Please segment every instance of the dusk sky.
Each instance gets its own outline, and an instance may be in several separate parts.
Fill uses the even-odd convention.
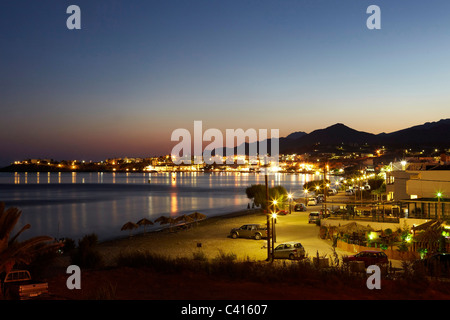
[[[309,132],[341,122],[357,130],[375,133],[390,132],[426,122],[449,118],[450,86],[450,1],[350,0],[161,0],[33,1],[1,0],[0,5],[0,165],[8,165],[11,161],[32,158],[103,160],[110,157],[142,157],[169,153],[175,143],[170,141],[172,131],[178,128],[193,130],[193,120],[202,120],[204,129],[279,129],[281,137],[295,131]],[[378,5],[381,10],[381,30],[369,30],[366,25],[368,5]],[[66,8],[73,4],[81,8],[81,30],[68,30]]]

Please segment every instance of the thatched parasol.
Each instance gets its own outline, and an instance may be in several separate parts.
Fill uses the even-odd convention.
[[[350,233],[363,233],[371,231],[374,229],[369,226],[364,226],[355,222],[352,222],[345,225],[339,227],[339,232]]]
[[[146,231],[146,227],[147,225],[151,225],[155,224],[151,221],[145,218],[144,218],[140,220],[136,223],[140,226],[144,226],[144,234]]]
[[[188,217],[190,217],[194,219],[196,223],[197,225],[199,220],[202,220],[206,218],[206,215],[202,214],[198,212],[194,212],[194,213],[188,215]]]
[[[155,222],[159,222],[161,225],[166,224],[173,223],[174,221],[174,219],[170,217],[162,216],[158,218],[155,221]]]
[[[154,221],[160,223],[160,225],[169,224],[170,224],[170,229],[172,229],[172,225],[175,223],[175,219],[174,219],[170,217],[162,216],[158,218]]]
[[[132,234],[131,235],[132,230],[137,228],[139,227],[136,223],[130,222],[128,222],[124,224],[121,229],[122,231],[127,230],[131,231],[130,232],[130,238]]]
[[[182,221],[187,223],[195,221],[196,220],[192,217],[184,214],[185,215],[180,216],[176,218],[175,217],[175,222],[180,222]]]

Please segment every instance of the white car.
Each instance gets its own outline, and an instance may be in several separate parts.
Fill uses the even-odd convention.
[[[313,205],[317,205],[317,199],[312,197],[310,197],[309,199],[308,197],[307,205],[309,206]]]

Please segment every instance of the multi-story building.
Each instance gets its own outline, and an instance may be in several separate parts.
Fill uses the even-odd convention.
[[[407,208],[407,214],[411,217],[434,219],[450,219],[450,171],[447,165],[441,167],[437,167],[427,170],[412,171],[408,170],[397,170],[386,173],[386,191],[388,200],[400,202],[403,206]]]

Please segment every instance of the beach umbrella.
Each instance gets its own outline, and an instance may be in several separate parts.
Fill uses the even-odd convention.
[[[195,220],[201,220],[206,218],[206,215],[202,214],[198,212],[194,212],[194,213],[187,215],[190,217],[194,219]]]
[[[136,223],[140,226],[144,226],[144,234],[146,230],[147,229],[145,229],[147,225],[151,225],[155,224],[151,221],[145,218],[144,218],[140,220]]]
[[[155,222],[159,222],[161,224],[167,224],[170,218],[169,218],[165,216],[161,216],[155,220],[153,221]]]
[[[127,230],[131,231],[130,232],[130,236],[131,238],[131,234],[132,230],[138,228],[138,225],[132,222],[128,222],[124,224],[121,229],[122,231]]]
[[[175,217],[175,222],[183,222],[187,223],[192,222],[195,220],[194,218],[184,214],[185,215],[180,216],[176,218]]]
[[[188,215],[188,217],[190,217],[194,219],[197,224],[199,219],[200,220],[207,218],[205,217],[207,216],[198,212],[194,212],[194,213]]]
[[[158,218],[154,221],[160,223],[160,225],[169,224],[170,224],[171,228],[174,223],[175,223],[175,219],[174,219],[170,217],[162,216]]]

